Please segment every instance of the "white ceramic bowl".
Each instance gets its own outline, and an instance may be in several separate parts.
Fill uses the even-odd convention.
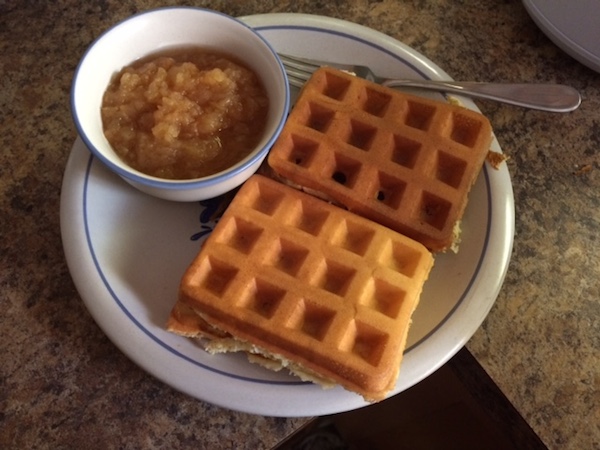
[[[135,15],[114,26],[99,37],[85,53],[75,72],[71,94],[71,105],[74,122],[81,137],[90,151],[112,170],[132,185],[142,191],[160,198],[178,201],[195,201],[215,197],[233,189],[241,184],[258,169],[283,126],[289,108],[290,94],[285,71],[276,53],[266,41],[252,29],[236,19],[218,12],[201,8],[173,7],[152,10]],[[191,45],[200,46],[224,52],[236,57],[257,73],[266,88],[270,103],[266,127],[263,138],[251,154],[231,168],[207,177],[189,180],[167,180],[146,175],[131,168],[118,157],[104,136],[100,111],[103,95],[113,75],[126,66],[140,58],[165,49]]]

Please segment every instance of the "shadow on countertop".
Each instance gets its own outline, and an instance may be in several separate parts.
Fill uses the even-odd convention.
[[[547,448],[467,349],[463,348],[446,364],[426,379],[409,389],[383,402],[354,411],[315,418],[271,450],[425,450],[478,449],[495,450],[520,449],[543,450]]]

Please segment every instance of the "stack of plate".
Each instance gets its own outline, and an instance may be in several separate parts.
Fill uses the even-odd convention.
[[[594,70],[600,72],[600,0],[578,0],[571,2],[560,0],[523,0],[524,5],[530,15],[543,32],[559,47],[578,61]]]

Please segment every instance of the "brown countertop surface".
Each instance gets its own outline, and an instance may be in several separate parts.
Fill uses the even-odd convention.
[[[226,410],[183,395],[139,369],[110,342],[88,313],[75,288],[65,262],[60,235],[59,209],[63,171],[76,136],[69,109],[69,91],[74,68],[89,43],[110,25],[134,13],[173,2],[130,0],[125,2],[64,0],[41,2],[8,0],[0,3],[0,323],[0,448],[269,448],[308,420],[263,417]],[[296,12],[327,15],[369,26],[408,44],[437,63],[455,79],[501,81],[538,81],[570,84],[582,92],[582,107],[569,114],[551,114],[482,101],[476,102],[491,121],[508,161],[515,192],[516,232],[511,264],[503,287],[491,313],[466,346],[549,448],[568,449],[600,448],[600,172],[600,76],[559,50],[534,24],[519,1],[481,0],[471,2],[370,0],[327,1],[216,1],[181,2],[211,8],[236,16],[274,12]]]

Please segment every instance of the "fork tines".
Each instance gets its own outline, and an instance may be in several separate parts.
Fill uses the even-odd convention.
[[[297,87],[302,87],[304,84],[321,65],[304,59],[279,53],[279,55],[288,76],[288,79],[291,85]]]

